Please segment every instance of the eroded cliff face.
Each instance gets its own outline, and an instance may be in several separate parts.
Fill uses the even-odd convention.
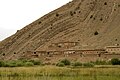
[[[76,46],[67,47],[70,48],[76,49],[87,48],[104,48],[105,46],[109,46],[117,44],[120,44],[120,0],[73,0],[73,1],[50,13],[44,16],[39,19],[28,25],[22,29],[17,31],[15,34],[0,42],[0,53],[5,53],[5,57],[6,59],[9,57],[14,55],[15,52],[18,56],[23,54],[24,52],[29,51],[35,51],[37,50],[48,49],[47,47],[52,45],[53,43],[66,42],[75,42],[79,43],[76,48]]]

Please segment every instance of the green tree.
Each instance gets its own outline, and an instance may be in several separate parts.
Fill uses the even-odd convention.
[[[65,59],[64,59],[59,62],[64,63],[64,65],[70,65],[71,63],[69,60]]]

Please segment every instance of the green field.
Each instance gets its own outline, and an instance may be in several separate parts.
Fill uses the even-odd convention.
[[[34,67],[21,67],[7,68],[1,67],[0,70],[0,80],[120,80],[120,67],[118,66],[99,66],[91,68],[82,68],[64,67],[48,66],[38,66]]]

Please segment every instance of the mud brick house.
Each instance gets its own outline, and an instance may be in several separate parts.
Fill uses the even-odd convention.
[[[25,53],[24,51],[22,56],[31,57],[33,53],[33,51],[26,51]]]
[[[75,47],[80,43],[76,42],[60,42],[58,43],[53,43],[47,47],[43,49],[38,48],[40,49],[36,49],[38,50],[34,53],[37,54],[39,56],[47,56],[51,55],[49,56],[59,55],[63,55],[67,57],[70,56],[74,55],[72,54],[78,55],[85,56],[83,55],[88,55],[92,54],[100,56],[101,54],[106,52],[105,49],[86,49],[82,50],[77,47],[75,50],[74,47]]]
[[[83,57],[92,55],[91,56],[93,55],[97,57],[97,56],[100,57],[102,56],[100,55],[104,55],[102,54],[106,53],[105,49],[86,49],[82,50],[79,50],[75,52],[78,53]]]
[[[108,53],[120,53],[120,46],[108,46],[105,48]]]
[[[33,51],[27,51],[25,52],[24,52],[19,56],[21,59],[24,58],[28,59],[34,57],[36,55],[32,54],[35,52]]]
[[[38,55],[40,56],[38,57],[45,56],[49,56],[58,55],[62,55],[64,51],[64,49],[62,48],[49,47],[48,47],[44,49],[39,49],[34,52]]]
[[[103,49],[90,49],[88,50],[79,50],[84,54],[96,54],[105,53],[105,50]]]
[[[33,53],[39,56],[43,56],[48,52],[44,51],[36,51]]]

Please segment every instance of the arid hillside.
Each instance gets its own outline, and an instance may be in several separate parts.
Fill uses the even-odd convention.
[[[116,44],[120,45],[120,0],[74,0],[56,10],[49,13],[30,24],[26,26],[22,29],[17,31],[15,34],[0,42],[0,52],[2,56],[4,52],[4,59],[7,59],[15,54],[17,54],[16,58],[17,58],[21,55],[27,51],[38,51],[47,50],[49,46],[50,47],[54,46],[54,44],[61,43],[65,43],[69,42],[78,43],[74,45],[68,45],[66,49],[84,49],[82,48],[93,49],[103,48],[106,46],[112,46]],[[57,45],[58,48],[54,48],[55,49],[62,48],[60,49],[65,49],[63,44]]]

